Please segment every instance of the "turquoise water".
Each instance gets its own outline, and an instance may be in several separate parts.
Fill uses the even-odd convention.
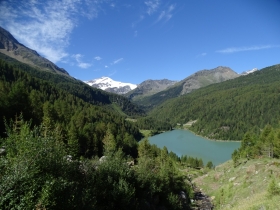
[[[214,141],[208,140],[202,137],[197,136],[191,132],[186,130],[172,130],[174,131],[169,131],[149,138],[149,142],[156,145],[162,149],[165,145],[169,151],[176,153],[180,157],[181,155],[185,155],[200,158],[202,158],[205,165],[208,161],[212,161],[215,166],[225,162],[231,159],[231,155],[236,148],[237,150],[240,146],[240,142],[234,142]]]

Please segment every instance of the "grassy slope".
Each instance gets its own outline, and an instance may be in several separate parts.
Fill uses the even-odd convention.
[[[233,162],[229,161],[217,167],[213,170],[204,175],[197,178],[193,181],[197,186],[201,188],[203,192],[210,196],[213,196],[213,202],[215,205],[215,209],[238,209],[242,210],[253,209],[280,209],[279,201],[280,199],[280,195],[269,195],[268,191],[268,187],[274,177],[277,186],[280,190],[280,160],[274,159],[257,159],[253,160],[245,161],[234,169]]]

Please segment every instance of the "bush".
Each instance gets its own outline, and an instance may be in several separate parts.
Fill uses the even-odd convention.
[[[272,178],[269,184],[268,189],[268,195],[270,196],[279,195],[280,193],[280,187],[276,182],[275,178]]]

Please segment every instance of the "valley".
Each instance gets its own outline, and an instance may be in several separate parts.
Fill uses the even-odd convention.
[[[209,70],[201,70],[180,81],[167,80],[147,80],[137,86],[129,83],[111,86],[115,81],[103,77],[103,86],[93,87],[81,81],[70,76],[67,72],[18,42],[9,32],[1,27],[0,34],[0,169],[0,209],[173,209],[197,209],[195,198],[195,188],[210,196],[215,209],[277,209],[276,202],[280,194],[280,176],[279,172],[280,144],[279,108],[280,100],[280,64],[242,74],[238,74],[228,67],[219,67]],[[164,133],[151,137],[143,136],[143,129],[146,135]],[[202,138],[223,140],[227,142],[206,140]]]

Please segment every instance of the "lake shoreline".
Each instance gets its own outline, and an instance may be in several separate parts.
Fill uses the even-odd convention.
[[[205,136],[199,135],[197,134],[193,131],[186,128],[172,128],[172,130],[162,131],[161,131],[158,133],[154,135],[146,136],[143,138],[148,137],[150,137],[159,135],[163,133],[175,130],[186,130],[190,132],[199,137],[201,137],[205,139],[210,141],[223,142],[240,142],[243,140],[225,140],[211,139]]]
[[[165,132],[148,138],[150,143],[154,144],[160,148],[167,147],[168,151],[172,151],[178,156],[187,155],[193,157],[202,158],[203,162],[206,163],[210,161],[215,165],[219,165],[224,162],[231,159],[231,155],[234,151],[240,147],[240,141],[217,141],[208,139],[195,134],[195,133],[185,129],[176,129],[169,132]]]
[[[186,130],[192,133],[197,136],[204,138],[210,141],[226,142],[240,142],[243,140],[225,140],[211,139],[207,137],[200,135],[199,135],[192,131],[188,129],[184,128],[182,129],[177,129],[180,130]]]

